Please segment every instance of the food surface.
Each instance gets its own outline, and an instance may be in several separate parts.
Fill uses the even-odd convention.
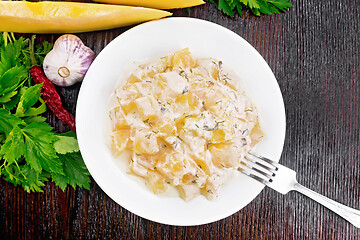
[[[164,192],[171,186],[175,186],[181,197],[187,201],[201,194],[210,199],[215,198],[218,194],[220,187],[232,176],[236,173],[248,151],[260,141],[263,136],[259,123],[257,111],[243,90],[239,89],[238,80],[234,80],[232,74],[224,69],[222,62],[211,58],[199,59],[192,57],[188,49],[183,49],[171,55],[154,60],[149,63],[139,65],[115,92],[117,104],[110,109],[110,117],[112,124],[112,149],[115,154],[120,154],[124,151],[130,151],[129,169],[132,173],[145,179],[155,194]]]

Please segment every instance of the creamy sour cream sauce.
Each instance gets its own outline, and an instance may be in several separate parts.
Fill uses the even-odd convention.
[[[147,186],[156,194],[178,193],[186,202],[201,194],[210,200],[216,197],[222,185],[237,174],[242,160],[253,147],[260,141],[263,136],[255,107],[242,89],[236,76],[222,66],[222,62],[211,58],[205,59],[195,59],[187,48],[158,59],[153,59],[132,69],[124,82],[115,89],[109,108],[111,147],[115,155],[126,154],[128,162],[119,164],[131,174],[145,181]]]

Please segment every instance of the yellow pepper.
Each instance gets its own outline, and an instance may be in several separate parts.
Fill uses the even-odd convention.
[[[94,1],[106,3],[125,5],[146,7],[160,9],[168,9],[183,8],[200,5],[206,3],[202,0],[94,0]]]
[[[142,22],[161,18],[172,15],[171,13],[159,10],[146,8],[103,4],[68,2],[52,2],[48,1],[40,2],[12,1],[0,1],[0,31],[10,32],[31,33],[71,33],[92,31],[109,29],[136,24]]]

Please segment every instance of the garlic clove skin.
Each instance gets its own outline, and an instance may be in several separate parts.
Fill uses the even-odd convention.
[[[88,69],[95,58],[96,54],[81,41],[81,39],[74,35],[70,34],[65,34],[67,35],[63,35],[57,39],[52,50],[45,56],[43,63],[43,69],[45,74],[48,79],[56,85],[64,87],[65,86],[70,86],[78,82],[82,81]]]

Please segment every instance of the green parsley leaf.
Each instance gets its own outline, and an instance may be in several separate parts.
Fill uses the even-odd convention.
[[[14,164],[6,164],[1,171],[1,175],[3,175],[4,176],[6,181],[13,183],[15,186],[20,185],[21,185],[24,179],[24,178],[21,174],[21,170],[19,166],[17,166]]]
[[[61,163],[52,144],[54,141],[58,140],[58,138],[47,123],[41,122],[34,122],[22,129],[22,133],[24,136],[26,150],[24,155],[25,159],[34,170],[40,173],[43,169],[51,173],[63,174]]]
[[[12,91],[17,88],[20,83],[26,78],[27,74],[26,69],[22,66],[17,66],[11,68],[7,70],[1,75],[0,76],[0,95],[4,94],[8,92]]]
[[[25,108],[25,110],[33,106],[39,99],[41,95],[40,89],[41,91],[42,84],[37,84],[28,88],[27,88],[23,95],[22,95],[20,99],[19,106],[21,105],[24,110]]]
[[[25,151],[25,147],[23,135],[22,136],[21,129],[17,126],[12,129],[5,141],[4,145],[1,147],[0,154],[9,164],[16,162],[24,155]]]
[[[35,47],[34,55],[37,63],[39,63],[41,66],[43,63],[43,61],[47,53],[52,50],[53,46],[53,44],[46,41],[45,41]],[[23,57],[22,61],[24,65],[30,68],[31,66],[30,53],[29,49],[25,49],[22,51]]]
[[[68,131],[68,132],[56,134],[59,136],[63,136],[72,137],[76,139],[77,139],[76,133],[72,131]]]
[[[20,100],[20,95],[22,95],[18,92],[15,96],[11,98],[11,100],[5,103],[3,103],[3,107],[7,109],[8,110],[12,110],[16,107]]]
[[[251,9],[259,9],[260,7],[258,3],[258,0],[240,0],[242,1],[244,5],[246,5]]]
[[[33,117],[28,117],[23,119],[23,120],[26,124],[30,124],[36,122],[45,122],[46,120],[46,118],[41,116],[31,116]]]
[[[234,16],[233,10],[230,5],[230,1],[228,0],[219,0],[218,5],[218,9],[225,13],[226,14],[232,17]]]
[[[28,45],[29,40],[26,39],[22,37],[18,39],[17,40],[8,42],[9,43],[5,46],[0,46],[1,55],[0,60],[8,64],[5,66],[8,68],[21,65],[22,52]]]
[[[24,177],[24,181],[22,181],[22,187],[28,192],[33,191],[38,192],[42,192],[44,191],[40,188],[46,185],[43,183],[46,181],[48,181],[49,175],[47,172],[43,172],[39,173],[34,170],[28,165],[26,164],[21,168],[22,174]]]
[[[1,144],[5,142],[6,138],[6,136],[3,132],[1,135],[0,133],[0,142]],[[1,171],[1,166],[0,169]]]
[[[69,153],[64,155],[60,153],[59,158],[63,166],[65,175],[56,174],[52,174],[52,180],[64,191],[67,185],[68,184],[74,188],[77,186],[87,189],[90,189],[90,183],[91,181],[89,175],[90,175],[81,157],[80,153]]]
[[[2,96],[0,98],[0,104],[3,103],[1,104],[5,103],[10,102],[12,97],[14,97],[18,92],[17,90],[13,90],[13,91],[6,93]]]
[[[45,102],[38,108],[33,108],[32,110],[28,109],[34,105],[34,104],[40,100],[41,92],[40,92],[42,85],[43,84],[38,84],[27,88],[28,87],[23,87],[22,92],[23,92],[20,98],[15,114],[20,117],[29,116],[35,116],[43,113],[46,111],[46,107]],[[30,110],[30,113],[27,111]]]
[[[32,191],[37,192],[42,192],[44,191],[40,188],[44,186],[45,186],[44,182],[49,180],[49,174],[46,172],[39,173],[35,171],[28,165],[27,164],[20,166],[14,164],[10,164],[10,165],[5,166],[3,170],[2,169],[1,174],[5,176],[5,180],[12,183],[16,186],[17,185],[21,185],[24,189],[25,191],[30,192]]]
[[[2,75],[8,70],[13,67],[17,66],[21,66],[23,65],[21,60],[23,48],[24,50],[28,45],[28,41],[21,37],[17,40],[6,45],[0,45],[0,54],[1,52],[0,59],[0,76]]]
[[[14,115],[9,112],[11,111],[4,109],[0,109],[0,134],[1,132],[6,133],[10,133],[14,127],[22,123],[23,122],[21,119]]]
[[[242,12],[243,6],[247,6],[255,15],[259,16],[261,13],[269,15],[276,13],[279,13],[279,11],[284,11],[293,6],[292,5],[289,1],[290,0],[218,0],[218,9],[225,13],[225,14],[230,16],[233,17],[234,15],[234,11],[238,12],[238,13],[242,18]],[[214,3],[214,0],[208,0],[209,2]]]
[[[58,140],[54,142],[54,147],[56,152],[60,154],[64,154],[69,153],[78,152],[79,150],[78,142],[77,142],[76,138],[68,136],[64,136],[58,135]]]
[[[41,103],[41,105],[40,106],[36,108],[32,107],[26,110],[24,114],[24,116],[29,116],[27,117],[35,116],[39,115],[45,112],[46,112],[47,108],[45,101],[43,101],[40,97],[39,100]]]
[[[53,47],[53,44],[46,41],[45,41],[40,44],[42,45],[37,45],[35,51],[35,57],[37,58],[37,62],[41,65],[43,64],[44,57],[45,57],[47,53],[51,51]]]
[[[231,5],[230,4],[231,9],[234,9],[232,10],[236,9],[236,10],[240,16],[240,17],[244,16],[242,14],[242,10],[243,4],[242,4],[238,1],[233,1]]]
[[[289,1],[285,0],[268,0],[268,2],[277,8],[282,11],[286,11],[285,10],[292,7],[292,5]]]

